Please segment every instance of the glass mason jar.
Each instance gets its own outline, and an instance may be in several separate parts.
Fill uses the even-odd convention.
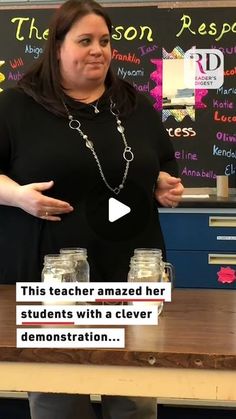
[[[41,278],[44,283],[51,282],[57,283],[70,282],[75,282],[75,265],[73,261],[67,258],[63,257],[63,255],[57,254],[49,254],[44,256],[44,266],[42,272]],[[67,304],[72,305],[76,303],[72,300],[60,301],[56,301],[52,298],[49,297],[43,301],[43,305],[62,305]]]
[[[64,248],[60,249],[60,254],[66,257],[74,262],[75,266],[75,281],[82,282],[89,282],[89,274],[90,276],[89,268],[89,264],[87,260],[87,249],[83,248],[79,248],[75,247],[76,248]]]
[[[134,254],[130,262],[130,270],[128,276],[128,281],[133,281],[137,274],[137,272],[135,272],[135,267],[136,269],[138,262],[139,264],[143,263],[144,264],[149,263],[150,267],[154,265],[155,265],[155,269],[158,269],[158,277],[153,281],[159,281],[159,283],[162,279],[161,273],[163,270],[162,252],[161,249],[151,248],[138,248],[134,249]]]
[[[131,259],[130,264],[130,269],[128,275],[128,282],[171,282],[173,287],[174,274],[174,270],[173,266],[169,263],[163,261],[162,256],[162,250],[157,248],[135,248],[134,251],[134,255]],[[149,305],[156,304],[158,307],[158,315],[160,315],[163,309],[163,302],[153,302],[133,302],[133,304],[138,304]]]
[[[157,248],[138,248],[134,249],[134,257],[140,260],[150,260],[150,258],[156,258],[158,263],[160,264],[160,268],[162,272],[162,277],[160,281],[165,282],[171,282],[172,286],[173,289],[174,285],[175,275],[174,267],[171,263],[167,262],[164,262],[162,258],[162,250]]]
[[[134,255],[137,256],[146,256],[151,255],[156,256],[162,258],[162,250],[157,248],[138,248],[134,249]]]
[[[59,254],[49,254],[44,256],[44,266],[42,272],[42,281],[45,282],[53,281],[58,282],[75,282],[75,263],[67,258],[66,258]]]
[[[162,267],[157,257],[153,256],[146,257],[140,257],[132,256],[130,263],[130,269],[128,275],[128,282],[160,282],[162,279]],[[139,301],[141,302],[132,302],[132,305],[143,306],[156,305],[158,309],[158,315],[160,315],[163,309],[163,301],[149,301],[151,302],[145,301],[146,302]]]

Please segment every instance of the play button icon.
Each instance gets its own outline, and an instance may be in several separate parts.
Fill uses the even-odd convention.
[[[109,222],[113,222],[123,217],[131,211],[130,207],[117,200],[113,198],[110,198],[108,202],[108,216]]]
[[[141,235],[149,225],[151,214],[156,221],[156,210],[153,204],[153,198],[148,196],[142,186],[137,183],[127,179],[125,186],[120,192],[118,196],[110,192],[102,182],[94,188],[86,190],[86,197],[79,202],[78,209],[81,215],[81,232],[79,228],[80,236],[83,232],[83,223],[88,223],[89,229],[89,234],[93,237],[100,237],[100,239],[105,240],[109,249],[111,242],[117,243],[121,241],[125,242]],[[148,231],[147,238],[152,232],[152,226]],[[141,243],[146,243],[140,241],[136,247],[141,247]],[[84,234],[85,240],[85,244],[88,237]],[[82,215],[84,212],[85,218]]]

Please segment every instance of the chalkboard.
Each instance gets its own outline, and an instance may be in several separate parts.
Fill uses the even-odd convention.
[[[132,7],[123,6],[119,7],[107,7],[113,23],[112,45],[113,69],[123,79],[130,82],[138,90],[150,97],[154,107],[161,111],[164,124],[173,142],[182,180],[186,187],[214,187],[216,175],[221,174],[229,175],[230,187],[236,187],[236,135],[235,131],[236,59],[236,46],[235,42],[236,24],[234,20],[235,8],[231,7],[209,8],[160,8],[152,6]],[[41,55],[48,35],[48,24],[56,6],[23,7],[0,10],[0,85],[1,91],[15,84],[29,65]],[[199,49],[220,50],[224,57],[224,80],[221,87],[213,89],[208,88],[209,81],[199,90],[185,85],[183,78],[184,53],[191,48]],[[145,120],[139,122],[145,125]]]

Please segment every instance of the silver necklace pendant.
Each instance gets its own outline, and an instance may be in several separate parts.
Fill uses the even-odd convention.
[[[131,149],[131,147],[127,146],[126,146],[124,151],[123,154],[123,158],[127,161],[125,162],[130,162],[134,159],[134,155]]]
[[[96,114],[100,113],[100,112],[98,108],[98,104],[99,100],[96,100],[98,101],[94,104],[96,105],[91,104],[89,105],[93,107],[95,115]]]
[[[89,140],[86,140],[86,147],[90,148],[91,150],[93,147],[93,142]]]
[[[122,188],[123,190],[124,186],[125,185],[121,184],[119,186],[113,189],[113,192],[117,195],[118,195]]]
[[[119,126],[118,124],[117,129],[120,133],[124,133],[124,127],[120,125]]]
[[[91,151],[94,158],[96,162],[102,179],[107,188],[115,194],[118,195],[123,188],[128,175],[129,166],[133,159],[134,159],[134,155],[130,146],[128,146],[127,141],[125,135],[125,130],[118,116],[119,115],[119,111],[115,109],[115,104],[111,100],[110,106],[110,110],[111,114],[115,117],[117,125],[117,129],[121,136],[124,144],[124,150],[122,156],[126,163],[121,183],[116,187],[110,186],[105,176],[99,159],[96,153],[94,148],[93,141],[89,139],[87,135],[81,130],[81,125],[80,121],[76,119],[70,114],[66,104],[62,101],[68,115],[69,123],[69,127],[73,130],[77,130],[82,138],[85,140],[85,144]],[[90,104],[94,109],[94,113],[98,114],[101,111],[97,108],[98,100],[95,105]]]

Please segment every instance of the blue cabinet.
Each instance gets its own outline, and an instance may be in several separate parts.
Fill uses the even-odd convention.
[[[236,288],[236,210],[228,209],[179,209],[160,209],[160,218],[166,245],[168,261],[175,265],[176,279],[175,283],[177,287],[210,288]]]

